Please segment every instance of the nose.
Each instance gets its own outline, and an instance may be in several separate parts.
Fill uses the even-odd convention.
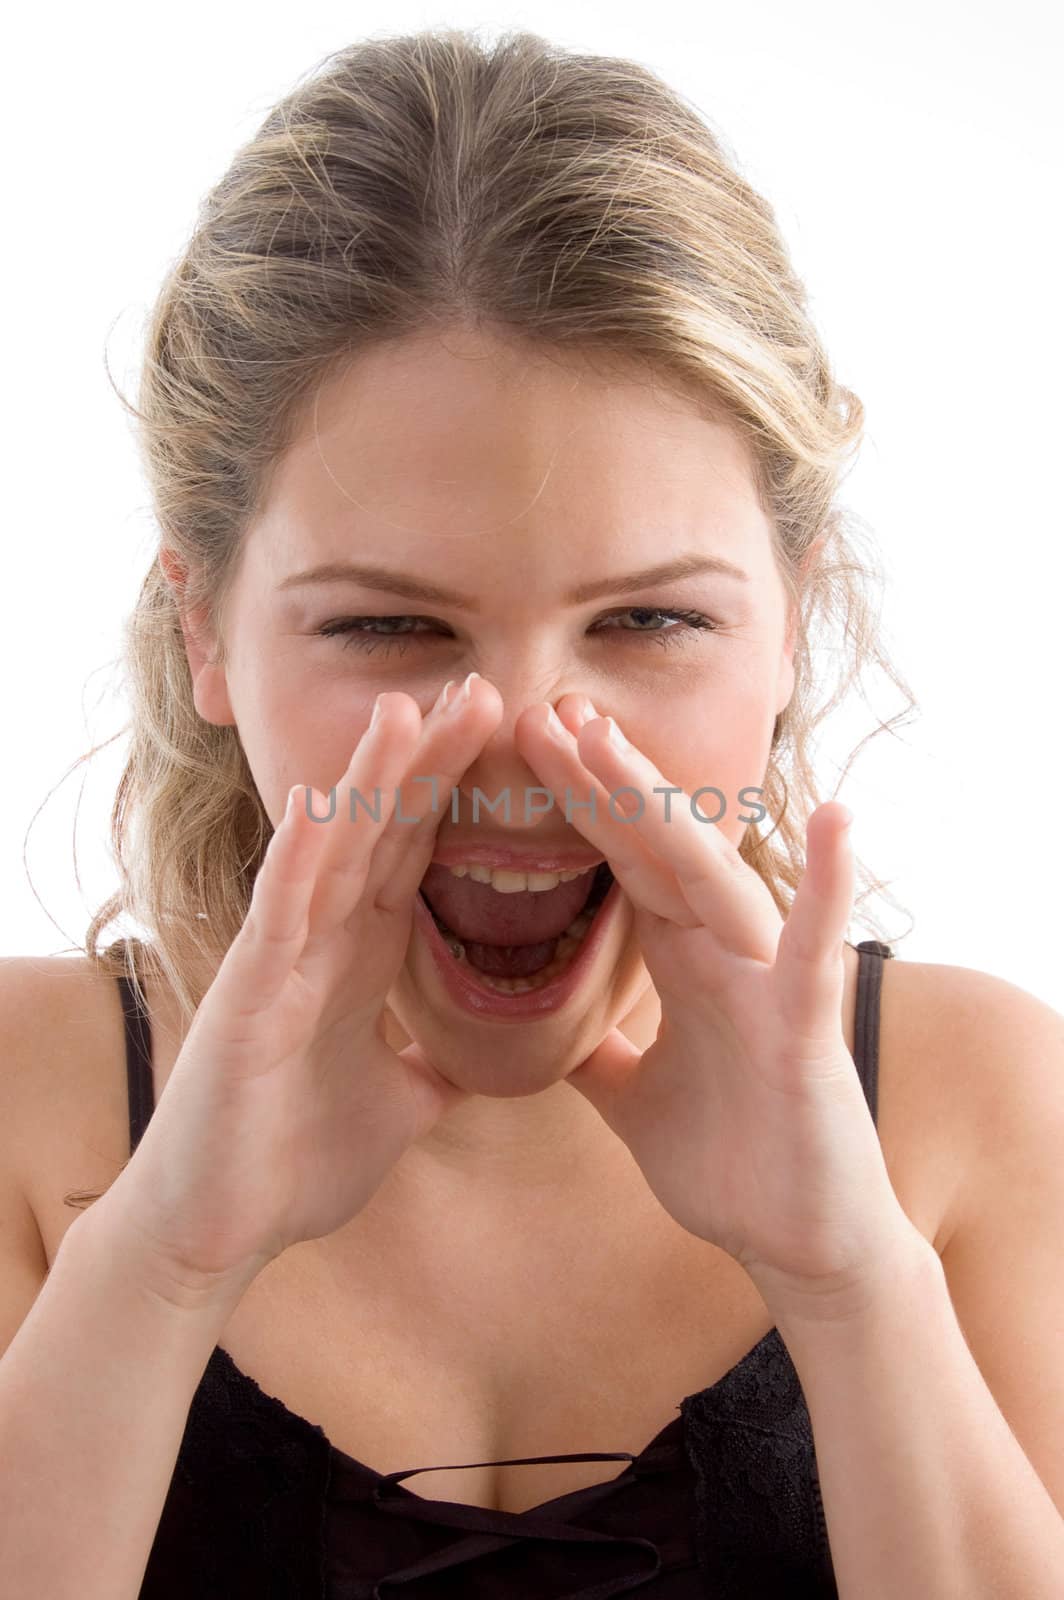
[[[556,706],[569,693],[583,693],[572,683],[555,682],[539,693],[538,688],[509,689],[494,678],[490,680],[504,701],[500,721],[456,786],[460,795],[461,823],[473,823],[475,802],[480,822],[494,831],[528,832],[545,823],[547,831],[556,837],[561,830],[572,826],[565,821],[565,797],[564,788],[551,803],[549,786],[521,754],[515,736],[518,721],[530,707],[546,704]],[[589,799],[589,794],[577,784],[572,791],[573,803]]]

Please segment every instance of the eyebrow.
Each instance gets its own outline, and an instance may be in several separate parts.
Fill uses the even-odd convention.
[[[277,585],[279,592],[298,586],[337,583],[354,583],[367,589],[383,591],[430,603],[445,605],[472,613],[479,613],[482,609],[477,601],[448,588],[413,577],[407,573],[377,566],[346,562],[329,562],[288,576]],[[565,596],[565,604],[575,606],[612,594],[623,594],[682,578],[711,573],[748,583],[749,575],[732,562],[720,557],[691,553],[640,571],[606,578],[579,585]]]

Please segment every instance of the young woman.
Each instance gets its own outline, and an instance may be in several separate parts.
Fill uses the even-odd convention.
[[[279,105],[212,191],[155,307],[137,411],[161,534],[128,634],[133,744],[114,812],[121,889],[91,923],[84,960],[4,964],[0,1429],[5,1594],[13,1597],[432,1596],[821,1596],[1050,1597],[1064,1579],[1064,1388],[1051,1341],[1064,1309],[1054,1262],[1064,1216],[1061,1018],[1030,995],[983,973],[893,961],[883,941],[848,942],[858,872],[843,805],[818,800],[809,747],[833,653],[845,689],[869,659],[889,672],[836,486],[862,426],[860,401],[834,379],[772,215],[692,109],[638,64],[569,55],[523,33],[492,46],[443,30],[341,50]],[[147,938],[100,942],[118,914],[135,916]]]

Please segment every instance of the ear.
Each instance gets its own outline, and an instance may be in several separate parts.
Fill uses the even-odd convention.
[[[217,641],[209,625],[207,607],[203,605],[190,609],[185,608],[184,597],[188,579],[188,567],[175,552],[163,545],[159,553],[160,566],[173,593],[178,610],[193,687],[194,704],[199,715],[207,722],[219,726],[235,726],[236,720],[230,703],[224,667],[216,660]]]

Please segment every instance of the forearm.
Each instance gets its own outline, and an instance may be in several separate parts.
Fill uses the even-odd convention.
[[[125,1236],[113,1226],[106,1195],[71,1225],[38,1297],[0,1363],[0,1545],[4,1600],[136,1600],[170,1483],[193,1395],[213,1348],[239,1297],[178,1307],[147,1287]]]
[[[970,1352],[952,1306],[944,1271],[931,1246],[920,1239],[875,1307],[849,1322],[820,1326],[776,1320],[803,1389],[810,1416],[828,1532],[840,1600],[896,1600],[900,1594],[932,1600],[1054,1600],[1064,1592],[1064,1520],[1009,1427]]]

